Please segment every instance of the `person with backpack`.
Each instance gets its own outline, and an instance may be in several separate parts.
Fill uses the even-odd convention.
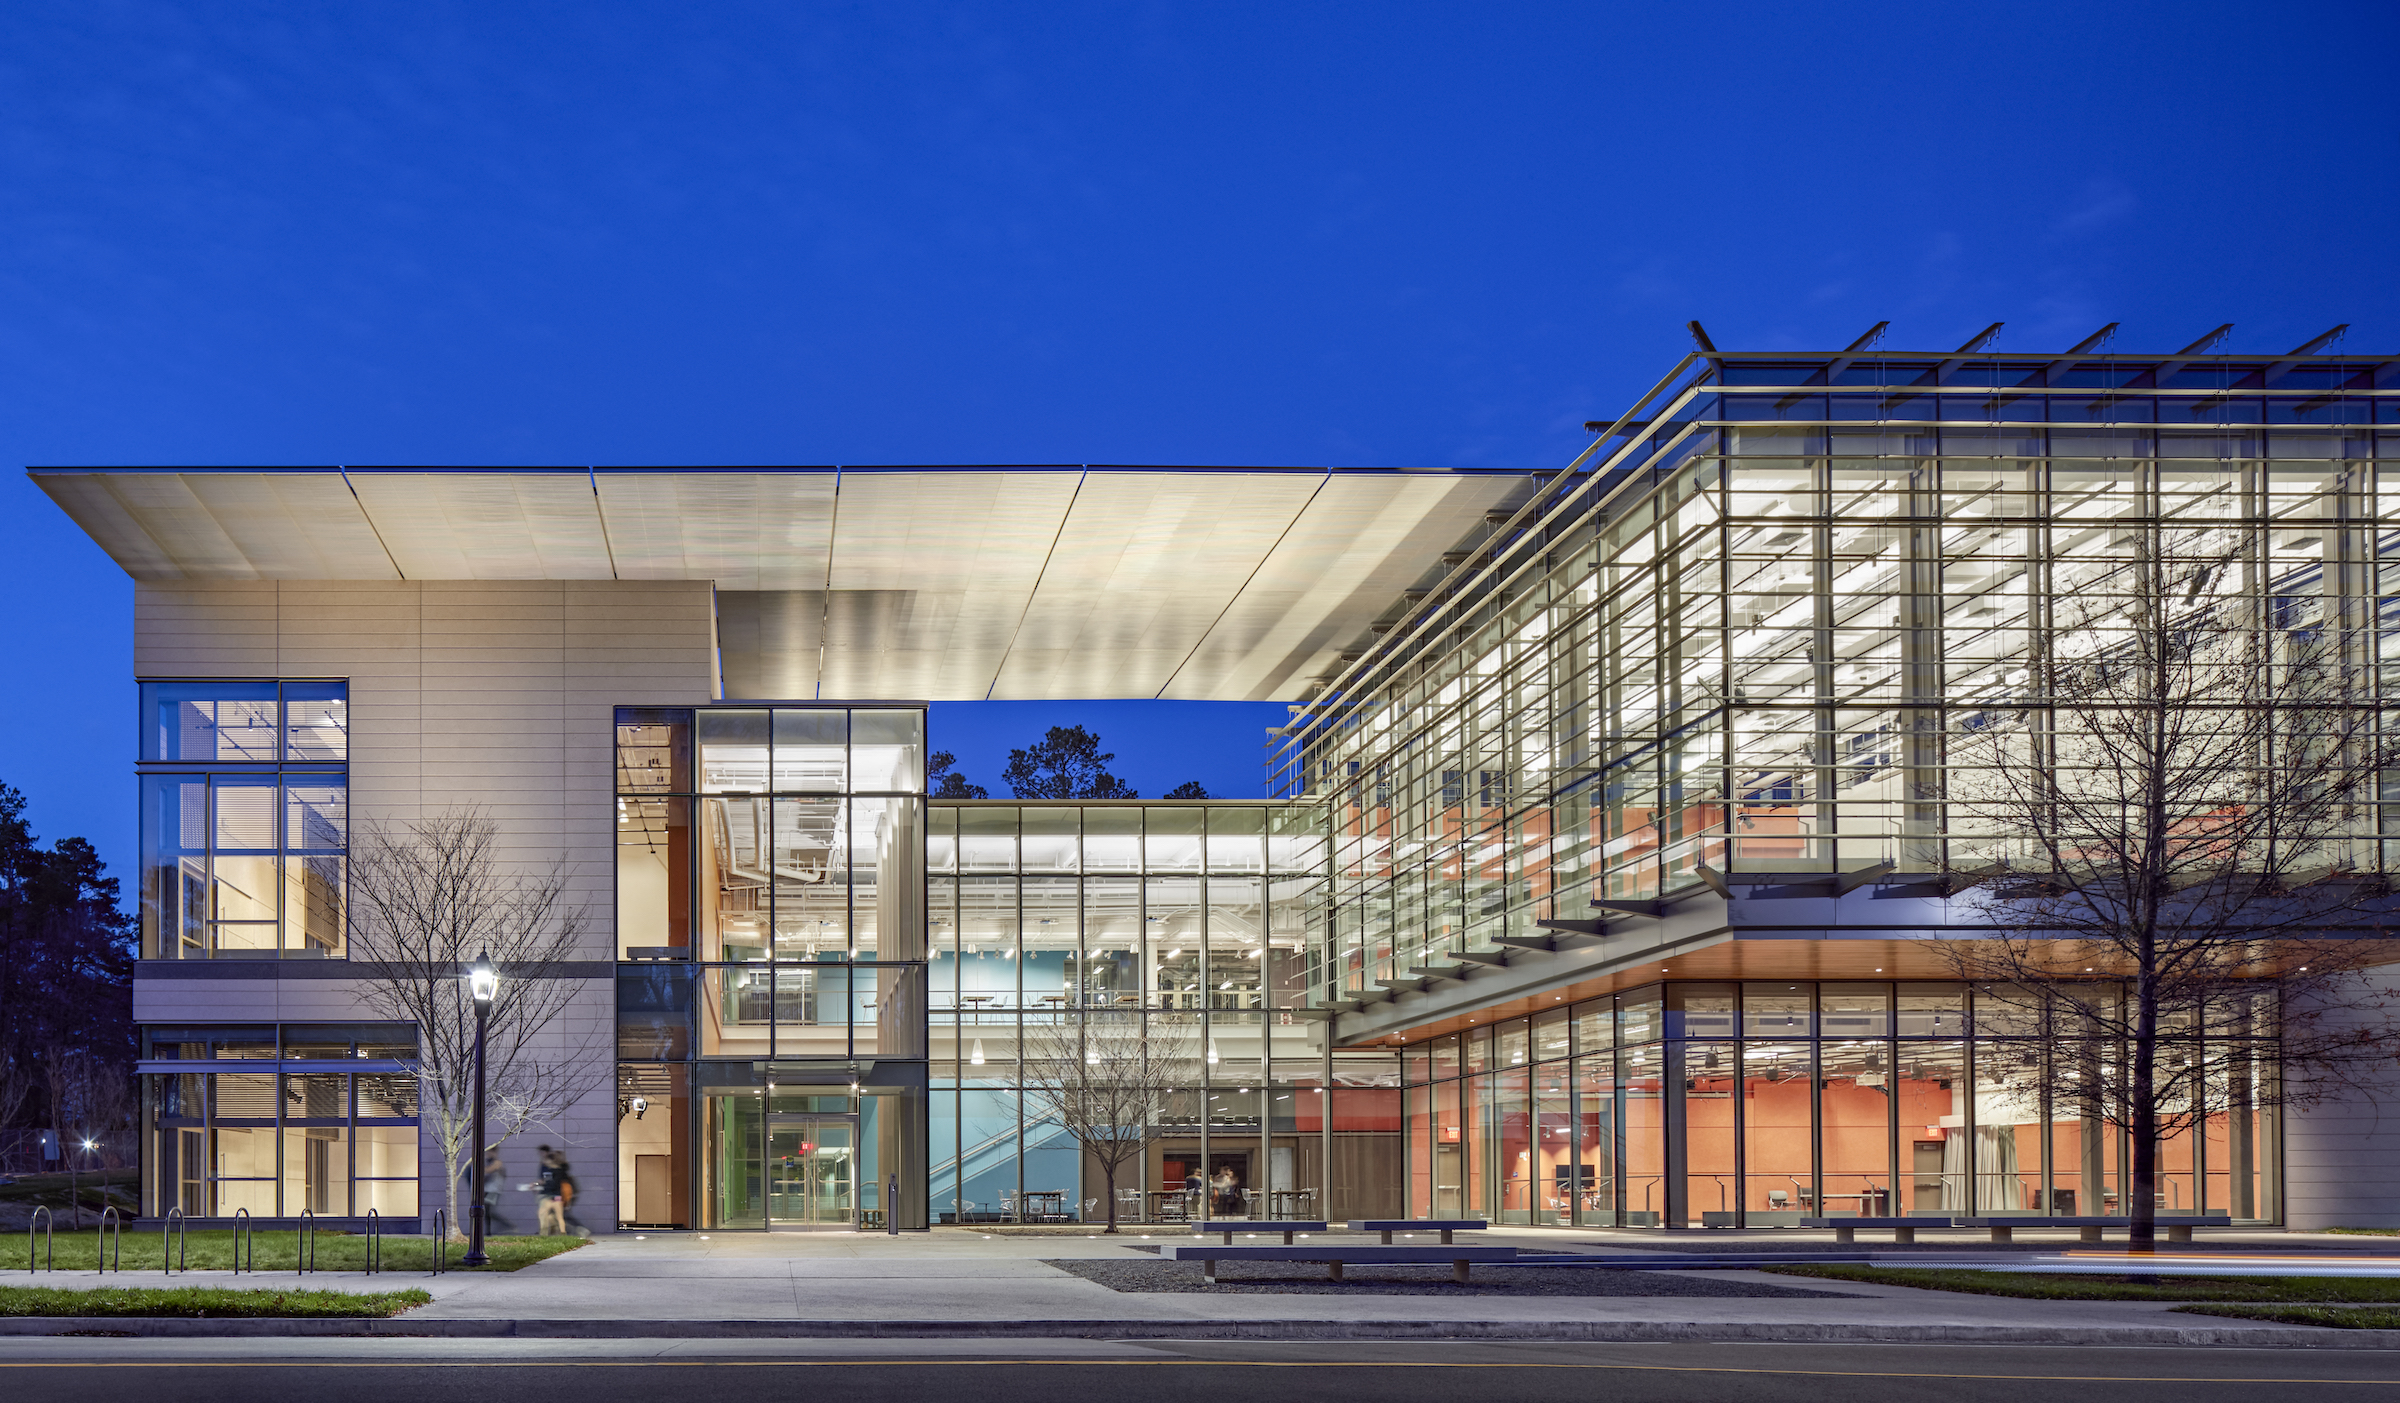
[[[544,1144],[539,1149],[539,1175],[535,1186],[538,1200],[539,1236],[568,1233],[567,1208],[573,1193],[573,1180],[564,1155]]]

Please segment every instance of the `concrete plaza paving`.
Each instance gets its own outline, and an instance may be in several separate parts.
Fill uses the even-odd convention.
[[[1708,1278],[1840,1292],[1820,1297],[1381,1295],[1366,1291],[1318,1295],[1119,1292],[1046,1264],[1043,1258],[1146,1258],[1139,1245],[1194,1242],[1190,1234],[1025,1237],[947,1229],[924,1234],[746,1233],[615,1235],[514,1273],[178,1273],[173,1284],[361,1290],[422,1286],[435,1301],[387,1324],[396,1329],[453,1321],[462,1332],[481,1322],[531,1330],[576,1325],[638,1337],[714,1327],[823,1333],[902,1329],[918,1335],[1022,1334],[1055,1326],[1061,1335],[1250,1329],[1337,1332],[1348,1327],[1439,1336],[1444,1331],[1643,1337],[1914,1339],[2123,1343],[2154,1335],[2158,1342],[2305,1342],[2308,1336],[2368,1346],[2361,1332],[2273,1326],[2171,1313],[2166,1303],[2028,1301],[1736,1271],[1707,1271]],[[1497,1246],[1655,1253],[1686,1245],[1723,1250],[1735,1239],[1502,1228],[1476,1238]],[[2212,1239],[2202,1249],[2274,1248],[2283,1256],[2322,1246],[2342,1256],[2379,1254],[2376,1240],[2277,1234]],[[82,1288],[167,1285],[160,1273],[0,1272],[0,1284]],[[1984,1245],[1962,1237],[1948,1246],[1963,1254],[1984,1252]],[[1763,1241],[1794,1248],[1804,1240],[1779,1233]],[[2064,1237],[2051,1251],[2078,1246]]]

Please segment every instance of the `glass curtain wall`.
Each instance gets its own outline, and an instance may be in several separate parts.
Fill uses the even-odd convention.
[[[1978,999],[1966,984],[1757,981],[1655,985],[1427,1039],[1404,1049],[1408,1211],[1429,1216],[1484,1216],[1507,1223],[1644,1227],[1793,1226],[1815,1216],[2121,1215],[2126,1137],[2080,1104],[2074,1088],[2118,1073],[2113,1049],[2066,1030],[2032,1037],[2012,1004]],[[2279,1218],[2274,1116],[2255,1102],[2271,1062],[2271,1024],[2265,1012],[2229,1022],[2231,1054],[2190,1034],[2193,1054],[2232,1067],[2253,1092],[2222,1097],[2196,1133],[2163,1143],[2160,1212],[2222,1213],[2257,1223]]]
[[[908,1227],[923,1226],[925,1045],[924,714],[920,707],[752,706],[618,709],[616,717],[620,1203],[626,1222],[657,1226],[882,1226],[890,1210]]]
[[[1698,870],[1832,873],[1888,862],[1904,873],[1939,870],[1952,831],[1940,796],[1943,733],[1992,724],[1995,702],[2022,712],[2025,657],[2060,624],[2059,601],[2103,599],[2170,533],[2205,532],[2231,566],[2200,577],[2211,598],[2293,632],[2381,607],[2394,542],[2400,503],[2378,466],[2400,457],[2400,371],[2365,359],[1955,355],[1692,359],[1630,413],[1631,437],[1605,437],[1429,592],[1409,597],[1373,645],[1300,711],[1279,763],[1278,792],[1328,804],[1335,882],[1323,992],[1329,1000],[1556,919],[1590,920],[1592,900],[1645,900],[1698,883]],[[1920,1172],[1911,1153],[1881,1189],[1905,1197],[1916,1179],[1984,1172],[1960,1166]],[[2380,837],[2381,811],[2359,805],[2361,840]]]
[[[1209,1209],[1186,1184],[1229,1176],[1240,1214],[1313,1211],[1344,1184],[1397,1197],[1399,1100],[1397,1062],[1388,1052],[1326,1056],[1321,1021],[1296,1012],[1323,977],[1309,962],[1323,945],[1309,930],[1324,918],[1326,849],[1319,806],[1221,802],[1038,804],[965,801],[935,804],[928,833],[934,1215],[939,1222],[1105,1217],[1102,1180],[1061,1125],[1046,1122],[1024,1092],[1028,1066],[1051,1031],[1102,1013],[1135,1016],[1165,1044],[1189,1053],[1189,1088],[1170,1097],[1145,1160],[1118,1177],[1121,1219],[1174,1219]]]
[[[142,958],[149,959],[339,958],[344,954],[347,834],[347,684],[339,680],[146,681],[141,684],[140,792]]]
[[[1947,736],[2023,723],[2064,751],[2077,743],[2024,694],[2031,655],[2107,648],[2108,632],[2067,626],[2168,550],[2223,562],[2194,574],[2193,602],[2255,618],[2295,643],[2330,619],[2387,615],[2400,503],[2380,465],[2400,459],[2400,368],[2367,358],[1967,354],[1692,356],[1516,515],[1452,558],[1448,578],[1395,604],[1365,646],[1299,708],[1278,761],[1277,793],[1325,803],[1333,853],[1321,1000],[1330,1005],[1461,954],[1487,956],[1553,922],[1589,930],[1596,902],[1639,902],[1701,889],[1703,865],[1722,873],[1937,872],[1957,842],[1993,845],[1945,805]],[[1943,1212],[1962,1201],[2115,1211],[2122,1148],[2072,1095],[2034,1094],[2004,1064],[2042,1051],[2024,1042],[1966,1043],[1936,995],[1828,984],[1813,988],[1816,1034],[1772,1043],[1716,1027],[1722,993],[1663,1003],[1657,1043],[1627,1041],[1568,1081],[1606,1106],[1622,1149],[1589,1195],[1626,1222],[1834,1210]],[[1495,1213],[1540,1214],[1544,1196],[1513,1162],[1537,1163],[1528,1111],[1495,1043],[1414,1114],[1446,1135],[1411,1194],[1457,1193]],[[2165,1201],[2267,1207],[2273,1175],[2266,1122],[2248,1112],[2166,1149]],[[2355,807],[2360,861],[2382,863],[2388,805]],[[2266,1043],[2223,1075],[2233,1104],[2273,1066]],[[2087,1085],[2116,1074],[2116,1051],[2077,1041]],[[1792,1136],[1805,1089],[1816,1140],[1804,1175]],[[1578,1111],[1575,1140],[1603,1133],[1599,1119]]]

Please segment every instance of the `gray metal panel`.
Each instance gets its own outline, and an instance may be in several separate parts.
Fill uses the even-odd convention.
[[[1155,697],[1206,638],[1257,568],[1272,555],[1294,521],[1327,484],[1324,473],[1163,473],[1094,471],[1088,474],[1047,562],[991,696],[995,698]]]
[[[349,480],[401,574],[411,580],[608,579],[615,577],[590,478],[581,472],[427,472],[353,472]]]
[[[596,474],[596,487],[620,579],[712,579],[724,590],[823,590],[828,575],[837,473],[831,469],[797,469],[788,471],[604,472]]]
[[[1398,596],[1479,525],[1484,513],[1524,499],[1531,489],[1531,477],[1431,473],[1366,476],[1335,475],[1308,505],[1270,558],[1265,560],[1206,638],[1158,694],[1177,699],[1253,700],[1297,696],[1308,678],[1331,668],[1342,650],[1354,644]]]
[[[179,480],[224,532],[255,574],[246,577],[302,580],[395,580],[401,577],[357,497],[337,473],[214,473],[183,475]]]
[[[256,577],[220,530],[216,532],[219,555],[239,568],[240,573],[205,575],[187,573],[169,544],[152,534],[146,512],[123,499],[117,487],[128,480],[126,475],[66,472],[36,472],[32,479],[87,535],[136,580],[203,578],[245,579]],[[180,490],[180,480],[165,474]]]
[[[882,619],[887,629],[868,647],[829,651],[822,685],[826,695],[981,699],[993,686],[1083,482],[1080,470],[996,469],[979,472],[844,472],[834,534],[834,591],[908,591],[910,608]]]

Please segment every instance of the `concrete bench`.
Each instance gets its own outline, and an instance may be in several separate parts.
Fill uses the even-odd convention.
[[[1830,1228],[1834,1230],[1837,1244],[1855,1243],[1855,1231],[1859,1229],[1892,1229],[1895,1243],[1914,1243],[1916,1230],[1921,1227],[1949,1227],[1952,1220],[1946,1217],[1803,1217],[1798,1225],[1808,1228]]]
[[[1992,1242],[2011,1242],[2016,1228],[2080,1228],[2080,1241],[2096,1243],[2102,1241],[2103,1229],[2110,1227],[2131,1228],[2130,1220],[2122,1217],[2021,1215],[2010,1214],[1960,1219],[1960,1226],[1988,1228]],[[2229,1215],[2157,1215],[2153,1222],[2166,1230],[2170,1241],[2189,1242],[2193,1227],[2229,1227],[2232,1221]]]
[[[1378,1233],[1384,1246],[1392,1244],[1394,1232],[1438,1232],[1440,1243],[1451,1244],[1455,1231],[1479,1231],[1489,1228],[1488,1220],[1353,1220],[1347,1222],[1348,1229],[1353,1232]]]
[[[1200,1260],[1205,1284],[1216,1285],[1215,1263],[1220,1260],[1322,1262],[1328,1265],[1328,1280],[1344,1280],[1344,1264],[1423,1264],[1449,1262],[1456,1282],[1468,1283],[1471,1263],[1512,1263],[1518,1260],[1518,1249],[1511,1247],[1382,1246],[1361,1244],[1348,1246],[1272,1247],[1174,1246],[1161,1248],[1161,1257],[1177,1260]]]
[[[1222,1233],[1224,1242],[1231,1244],[1235,1233],[1281,1233],[1285,1245],[1293,1243],[1295,1233],[1321,1233],[1327,1230],[1327,1222],[1321,1221],[1272,1220],[1204,1220],[1190,1224],[1196,1233]]]

